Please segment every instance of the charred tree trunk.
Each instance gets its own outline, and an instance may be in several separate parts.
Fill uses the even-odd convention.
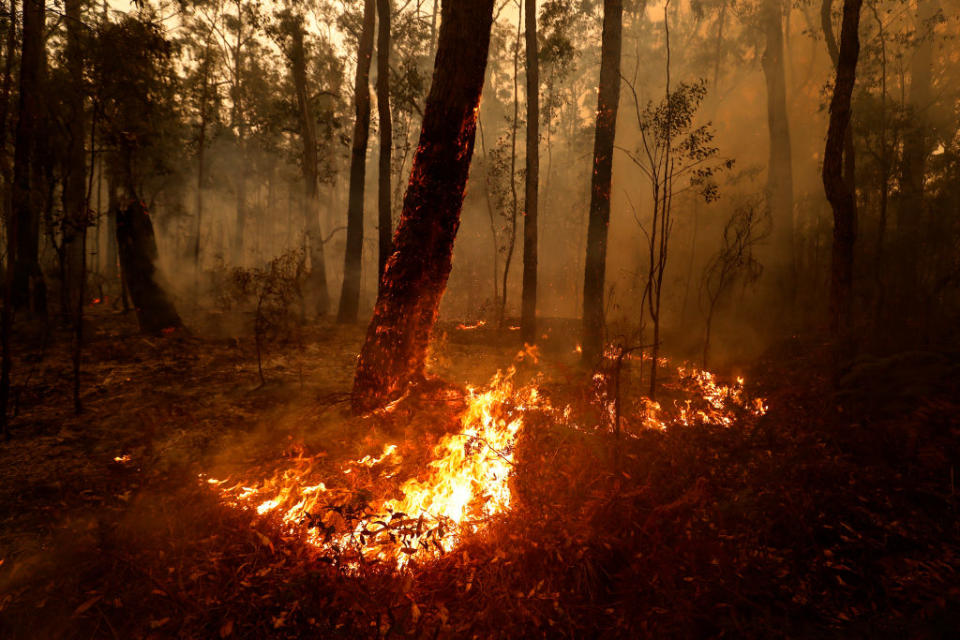
[[[537,277],[538,273],[538,205],[539,171],[539,84],[538,49],[535,0],[525,0],[526,81],[527,97],[526,162],[522,293],[521,298],[521,337],[524,343],[532,344],[536,342]]]
[[[385,270],[382,287],[359,359],[353,390],[352,405],[355,411],[368,411],[400,395],[408,385],[423,379],[428,342],[451,267],[453,244],[457,232],[475,136],[478,106],[483,84],[492,22],[493,0],[444,0],[433,80],[426,104],[421,132],[392,253]]]
[[[357,67],[355,79],[355,119],[352,146],[347,222],[347,232],[343,279],[337,321],[341,323],[356,323],[358,314],[361,279],[364,213],[365,164],[369,133],[370,109],[369,73],[372,54],[375,23],[375,0],[364,0],[364,11],[362,31],[359,38]]]
[[[14,171],[11,214],[8,220],[8,237],[14,240],[15,251],[8,253],[8,261],[13,271],[12,306],[42,315],[46,313],[46,288],[39,262],[39,229],[43,187],[37,183],[37,176],[41,173],[35,165],[39,161],[38,140],[40,134],[41,106],[40,91],[45,62],[43,31],[45,16],[45,8],[43,0],[25,0],[23,7],[23,26],[18,119],[15,136]]]
[[[788,301],[792,301],[795,284],[793,280],[793,183],[790,130],[787,109],[784,57],[783,24],[782,7],[779,0],[768,0],[763,10],[764,29],[766,36],[766,47],[761,61],[767,90],[767,108],[769,139],[769,160],[766,190],[773,228],[773,250],[777,261],[785,265],[785,282],[780,283]]]
[[[247,180],[246,119],[243,110],[242,60],[244,39],[243,22],[243,13],[241,0],[235,0],[237,13],[236,26],[236,40],[233,53],[233,87],[232,124],[237,130],[237,139],[240,161],[240,167],[238,173],[236,187],[236,223],[234,232],[233,249],[235,262],[240,265],[244,264],[244,243],[247,218],[246,186]]]
[[[297,17],[292,32],[292,42],[290,54],[292,74],[297,95],[300,119],[302,150],[301,164],[304,187],[303,215],[307,245],[311,268],[309,275],[309,287],[311,295],[315,297],[315,308],[318,316],[325,316],[329,311],[330,302],[326,276],[322,234],[319,221],[318,172],[318,160],[316,122],[314,118],[307,88],[306,61],[304,42],[304,30],[302,18]]]
[[[120,206],[118,191],[117,178],[109,162],[103,162],[106,178],[107,199],[106,244],[104,255],[104,279],[111,285],[116,283],[121,290],[123,284],[119,282],[119,262],[116,229],[117,212]]]
[[[833,210],[834,224],[832,253],[830,299],[830,327],[835,336],[847,331],[852,295],[853,257],[856,230],[856,219],[854,185],[846,180],[843,174],[843,146],[851,118],[851,101],[855,80],[860,46],[858,33],[862,0],[844,0],[841,34],[838,52],[836,76],[830,107],[830,115],[822,174],[826,196]]]
[[[601,62],[593,166],[584,281],[582,333],[582,356],[585,363],[592,364],[602,351],[604,327],[604,302],[605,269],[610,208],[614,140],[620,90],[620,64],[622,37],[622,0],[604,0],[604,10],[601,52]]]
[[[161,334],[165,330],[182,328],[182,322],[173,304],[159,283],[155,262],[158,256],[153,226],[145,206],[137,197],[131,197],[118,209],[116,228],[120,260],[125,282],[135,309],[141,331],[155,335]]]
[[[391,179],[392,125],[390,106],[390,91],[389,72],[391,37],[391,0],[377,0],[377,10],[379,17],[377,47],[377,81],[376,86],[380,135],[378,178],[378,233],[379,242],[378,263],[378,292],[386,263],[391,252],[392,240]]]
[[[88,223],[88,215],[86,209],[86,169],[85,140],[86,116],[84,104],[83,53],[80,37],[82,16],[80,0],[66,0],[65,5],[67,35],[65,57],[67,62],[69,83],[63,90],[67,112],[66,124],[68,148],[64,165],[62,198],[64,214],[62,228],[63,257],[64,263],[61,300],[63,318],[68,321],[74,317],[83,286],[82,279],[85,270],[84,239]]]

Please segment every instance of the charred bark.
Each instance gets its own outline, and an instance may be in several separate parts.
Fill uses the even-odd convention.
[[[620,63],[622,39],[622,0],[604,0],[604,11],[601,50],[601,63],[594,151],[584,282],[582,332],[582,353],[584,362],[592,364],[601,352],[604,336],[604,310],[603,306],[608,228],[609,224],[614,140],[620,90]]]
[[[526,88],[527,100],[526,161],[522,292],[521,297],[521,337],[524,343],[531,344],[536,342],[537,277],[538,273],[538,205],[539,171],[539,84],[538,49],[535,0],[525,0]]]
[[[146,333],[158,335],[166,330],[182,328],[182,322],[173,304],[159,283],[155,262],[158,256],[153,226],[149,215],[143,203],[138,198],[130,198],[117,212],[116,230],[120,261],[126,285],[136,312],[140,329]]]
[[[306,62],[304,43],[304,30],[302,18],[297,17],[292,25],[290,59],[299,110],[302,148],[301,168],[304,186],[303,216],[306,234],[307,248],[311,267],[308,280],[310,293],[315,299],[315,308],[318,316],[325,316],[329,311],[330,302],[326,275],[322,233],[319,222],[318,171],[318,160],[316,124],[309,99],[309,93],[307,89]]]
[[[845,332],[849,325],[849,315],[852,292],[853,256],[856,233],[856,219],[854,185],[846,180],[843,173],[843,147],[851,116],[851,101],[855,80],[860,46],[858,33],[862,0],[844,0],[841,34],[838,52],[836,76],[830,107],[830,114],[822,175],[826,196],[832,207],[834,222],[831,271],[830,300],[830,327],[835,336]]]
[[[364,216],[365,163],[368,143],[371,105],[369,85],[369,73],[372,55],[375,24],[375,0],[364,0],[364,11],[362,31],[359,38],[357,67],[355,79],[355,119],[352,146],[347,222],[347,232],[343,279],[337,319],[341,323],[356,323],[358,314],[361,278]]]
[[[450,271],[453,245],[458,227],[474,142],[480,95],[482,90],[492,23],[493,0],[445,0],[442,5],[442,16],[433,80],[426,104],[421,132],[392,253],[388,261],[374,312],[360,356],[353,389],[352,406],[355,411],[368,411],[398,396],[411,384],[423,379],[428,342]]]
[[[380,135],[378,177],[378,237],[379,241],[378,262],[378,292],[386,263],[391,251],[392,239],[391,180],[392,126],[390,107],[390,91],[389,72],[391,37],[391,4],[390,0],[377,0],[377,10],[379,18],[377,45],[377,80],[376,87]]]
[[[13,279],[11,304],[13,308],[26,309],[41,315],[46,314],[46,288],[39,262],[39,234],[40,214],[43,204],[43,189],[37,177],[41,172],[36,165],[40,160],[38,152],[42,103],[40,93],[45,64],[43,32],[45,16],[45,8],[43,0],[24,0],[18,119],[15,134],[14,167],[11,214],[8,219],[8,236],[16,249],[8,254],[8,264],[12,265]]]

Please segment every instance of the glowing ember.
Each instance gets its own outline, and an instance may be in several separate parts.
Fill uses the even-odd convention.
[[[125,464],[131,462],[131,456],[128,454],[124,454],[113,458],[114,462],[121,464]]]
[[[460,432],[444,436],[432,451],[432,460],[422,478],[410,478],[400,486],[399,497],[369,503],[359,499],[356,492],[316,482],[318,458],[296,456],[292,466],[264,482],[226,486],[224,481],[204,477],[207,483],[218,490],[228,502],[250,508],[262,516],[278,517],[286,534],[299,535],[322,552],[339,559],[349,567],[376,560],[403,567],[412,559],[439,554],[459,544],[464,536],[478,531],[489,519],[507,510],[512,502],[509,481],[512,469],[514,444],[523,425],[522,412],[537,405],[540,400],[535,388],[514,389],[512,379],[515,372],[512,367],[505,375],[497,374],[485,390],[468,389],[467,408],[460,417]],[[369,469],[400,460],[397,445],[390,444],[377,456],[369,456],[347,463],[340,469],[343,477],[362,468]]]

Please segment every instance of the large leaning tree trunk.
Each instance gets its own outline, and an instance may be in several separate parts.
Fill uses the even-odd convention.
[[[793,273],[793,184],[790,131],[787,110],[784,56],[783,17],[781,0],[767,0],[762,10],[762,17],[766,39],[766,44],[762,59],[762,67],[766,83],[769,142],[769,158],[766,194],[772,221],[772,247],[777,263],[786,267],[780,271],[784,274],[783,281],[777,283],[784,293],[785,302],[792,303],[795,285]]]
[[[604,309],[603,304],[612,176],[614,141],[620,90],[620,63],[622,40],[622,0],[604,0],[604,9],[601,50],[601,62],[590,203],[584,281],[582,331],[582,362],[592,364],[601,353],[604,337]]]
[[[390,189],[391,185],[392,127],[390,107],[390,88],[389,73],[391,37],[391,4],[390,0],[377,0],[377,12],[379,17],[377,45],[377,78],[376,87],[380,135],[378,174],[378,238],[379,242],[378,261],[378,291],[386,263],[391,252],[392,242],[392,214]]]
[[[12,265],[13,274],[11,303],[14,308],[27,309],[34,313],[46,314],[46,288],[39,262],[40,211],[42,207],[42,187],[36,183],[39,172],[35,166],[39,161],[39,139],[41,131],[41,86],[45,64],[43,31],[45,18],[44,0],[24,0],[18,117],[15,134],[12,204],[7,230],[12,249],[8,254],[8,265]]]
[[[352,144],[347,221],[347,233],[342,286],[337,318],[339,323],[353,323],[357,321],[361,280],[364,215],[365,170],[370,121],[370,105],[369,75],[372,53],[376,14],[375,9],[375,0],[364,0],[364,11],[362,29],[359,39],[357,65],[354,88],[355,102],[355,119]]]
[[[521,304],[521,337],[524,343],[531,344],[536,342],[537,275],[538,269],[538,232],[539,144],[539,85],[538,48],[536,18],[536,0],[525,0],[525,22],[527,118],[526,143],[526,159],[523,261]]]
[[[830,114],[822,175],[826,196],[832,207],[834,220],[830,294],[830,329],[837,336],[848,328],[851,303],[853,271],[853,256],[856,231],[855,193],[853,184],[843,178],[843,146],[851,115],[851,99],[855,81],[860,46],[858,33],[862,0],[844,0],[841,32],[835,82],[829,110]]]
[[[474,143],[479,102],[483,84],[492,22],[493,0],[444,0],[435,68],[430,92],[427,98],[421,132],[391,256],[388,260],[374,312],[360,356],[353,389],[352,406],[358,412],[371,410],[397,397],[411,384],[423,379],[428,343],[452,264],[452,252],[460,216]]]
[[[304,43],[304,28],[302,16],[294,16],[291,25],[291,38],[290,59],[299,110],[302,148],[301,167],[304,184],[304,198],[302,209],[306,234],[306,243],[311,266],[309,276],[309,294],[314,297],[317,315],[324,316],[329,312],[329,294],[326,275],[322,233],[319,220],[318,171],[318,146],[315,120],[309,98],[306,73],[306,57]]]
[[[66,128],[68,148],[64,165],[62,198],[64,213],[62,241],[63,245],[63,263],[61,303],[64,319],[72,318],[77,307],[83,286],[83,277],[85,272],[83,242],[88,224],[86,196],[86,163],[85,146],[86,124],[84,78],[84,55],[81,39],[82,19],[81,0],[66,0],[65,5],[67,35],[65,56],[67,63],[69,81],[63,91],[67,110]]]

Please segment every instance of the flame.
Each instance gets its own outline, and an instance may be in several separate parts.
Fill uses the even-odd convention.
[[[467,324],[461,323],[457,325],[457,329],[462,330],[474,330],[482,327],[486,325],[486,320],[481,320],[473,324]]]
[[[265,480],[247,480],[234,483],[201,475],[201,479],[227,503],[243,508],[278,525],[283,535],[299,538],[350,571],[374,561],[398,568],[445,553],[463,542],[466,537],[480,532],[496,517],[506,512],[513,502],[510,483],[517,440],[524,427],[524,413],[535,409],[570,429],[598,434],[605,430],[602,424],[591,430],[575,424],[572,408],[553,409],[534,384],[516,388],[513,366],[504,373],[498,372],[484,388],[467,388],[466,407],[459,416],[459,430],[443,436],[430,452],[421,473],[398,484],[392,480],[403,469],[404,453],[397,444],[387,444],[377,455],[369,454],[333,468],[323,452],[311,456],[299,449],[283,468]],[[762,416],[768,409],[765,400],[746,396],[743,377],[724,385],[709,371],[678,367],[678,383],[669,387],[685,399],[673,399],[672,407],[644,398],[626,412],[626,423],[657,431],[703,423],[729,427],[742,415]],[[598,372],[593,375],[596,396],[604,408],[604,425],[611,425],[616,417],[607,373]],[[536,348],[528,346],[517,354],[517,360],[537,360]],[[626,437],[640,437],[624,428]]]
[[[125,464],[131,461],[131,456],[128,454],[124,454],[122,455],[116,456],[113,458],[114,462],[121,464]]]
[[[362,562],[379,561],[403,567],[414,558],[426,558],[457,546],[465,536],[480,531],[489,520],[510,508],[511,500],[510,480],[515,442],[523,426],[523,412],[541,402],[535,386],[514,390],[513,379],[515,371],[512,367],[504,374],[499,372],[484,389],[468,389],[467,406],[460,417],[460,431],[444,436],[432,450],[431,460],[422,476],[409,478],[399,487],[399,496],[358,505],[357,494],[342,486],[349,475],[362,468],[369,469],[402,461],[397,445],[389,443],[377,457],[369,455],[342,465],[340,477],[330,489],[324,482],[311,483],[319,473],[317,466],[320,456],[308,457],[299,451],[291,466],[265,481],[224,487],[226,481],[201,476],[206,483],[219,492],[228,503],[253,509],[260,516],[278,517],[286,534],[298,535],[321,552],[340,558],[349,567],[355,568]]]

